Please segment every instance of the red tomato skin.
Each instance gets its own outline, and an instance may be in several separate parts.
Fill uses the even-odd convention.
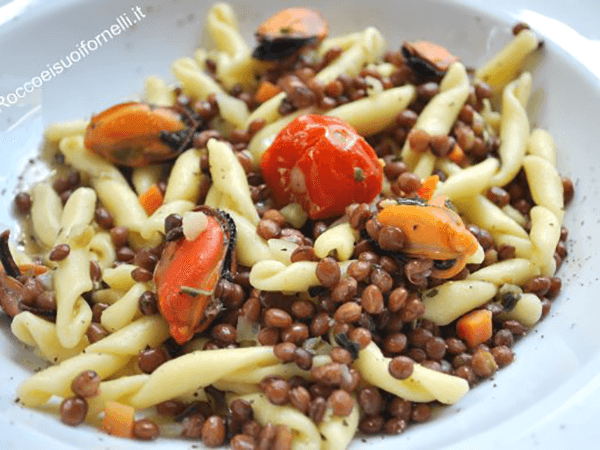
[[[265,152],[261,160],[261,170],[265,181],[280,204],[299,203],[312,219],[321,219],[342,215],[349,204],[356,203],[369,203],[380,192],[383,178],[383,170],[375,152],[367,142],[348,124],[339,119],[329,116],[305,115],[297,118],[279,133],[271,145]]]

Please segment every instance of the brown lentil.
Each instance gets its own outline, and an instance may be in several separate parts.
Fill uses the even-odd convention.
[[[104,338],[109,334],[100,324],[92,322],[89,326],[86,335],[91,343],[94,343]]]
[[[313,383],[308,388],[312,398],[316,398],[321,397],[325,399],[335,390],[335,387],[323,384]]]
[[[190,416],[186,417],[183,421],[182,437],[185,437],[193,439],[197,439],[202,437],[202,431],[205,418],[202,414],[197,413]]]
[[[363,412],[367,415],[375,415],[380,413],[384,406],[383,399],[378,389],[374,387],[365,387],[359,390],[357,397],[358,402]]]
[[[355,404],[354,400],[349,393],[343,390],[336,390],[330,395],[328,399],[328,403],[332,408],[333,414],[337,416],[346,417],[351,414]]]
[[[127,263],[132,262],[135,256],[135,252],[130,248],[125,246],[118,248],[116,253],[117,259],[118,261],[127,262]]]
[[[90,262],[90,277],[92,282],[96,283],[100,281],[102,277],[102,270],[100,266],[96,260],[92,259]]]
[[[88,405],[85,399],[80,397],[70,397],[63,400],[60,406],[60,411],[61,421],[66,424],[72,426],[76,426],[82,423],[85,419],[88,409]]]
[[[242,432],[247,435],[257,440],[259,439],[262,428],[256,421],[252,420],[249,421],[243,424],[242,428]]]
[[[388,298],[388,309],[392,312],[396,312],[400,311],[405,304],[408,297],[408,291],[403,287],[398,287],[391,292]]]
[[[358,303],[348,302],[341,305],[336,311],[334,315],[334,319],[338,322],[348,324],[356,322],[359,320],[362,312],[362,308]]]
[[[335,286],[331,292],[331,299],[335,302],[346,302],[352,299],[356,294],[358,290],[358,284],[357,279],[350,277],[343,279]]]
[[[203,444],[209,447],[217,447],[223,444],[225,440],[226,429],[224,420],[222,417],[214,415],[216,416],[211,416],[206,419],[203,424],[201,433]]]
[[[281,309],[275,308],[269,308],[265,313],[264,321],[266,326],[272,328],[288,328],[292,323],[292,318],[289,313]]]
[[[458,128],[455,132],[456,140],[457,144],[464,150],[468,152],[472,149],[475,142],[475,135],[472,129],[466,126],[463,126]]]
[[[284,362],[289,362],[294,361],[295,355],[296,345],[290,342],[285,342],[278,344],[274,347],[273,351],[275,356],[279,359]]]
[[[317,397],[311,401],[308,410],[308,415],[315,424],[321,423],[324,417],[326,411],[327,405],[326,400],[322,397]]]
[[[392,353],[402,353],[407,347],[407,343],[408,341],[406,336],[404,333],[396,332],[388,335],[383,341],[383,348],[385,352]]]
[[[211,138],[217,139],[221,139],[221,134],[216,130],[206,130],[194,135],[194,139],[193,144],[194,148],[199,149],[204,149]]]
[[[272,450],[277,434],[277,428],[272,423],[268,423],[262,429],[259,436],[258,442],[259,442],[257,450]]]
[[[560,278],[556,277],[552,277],[551,279],[550,277],[550,287],[546,295],[549,299],[552,299],[556,297],[559,293],[561,289],[562,285],[562,281]]]
[[[160,435],[160,429],[157,424],[152,421],[148,419],[143,419],[134,421],[133,432],[134,436],[139,439],[146,440],[153,440],[157,439]]]
[[[418,116],[416,112],[411,110],[407,109],[398,114],[396,118],[396,122],[398,126],[405,128],[412,128],[415,124],[417,120]]]
[[[413,360],[407,357],[403,356],[395,356],[390,362],[388,368],[389,373],[395,378],[401,380],[406,379],[411,376],[413,372],[414,362]]]
[[[430,136],[428,132],[424,130],[414,129],[410,131],[408,137],[408,141],[410,146],[412,150],[418,153],[422,153],[428,150],[430,146]]]
[[[391,159],[387,159],[384,168],[384,173],[386,177],[390,180],[395,180],[403,173],[407,172],[408,168],[404,162],[398,161]]]
[[[516,320],[506,320],[503,324],[503,328],[507,329],[509,331],[514,335],[523,335],[526,333],[527,329],[523,324]]]
[[[280,330],[277,328],[271,328],[267,327],[261,329],[258,334],[257,339],[260,344],[269,346],[276,345],[280,340]]]
[[[172,417],[176,416],[184,412],[187,406],[182,402],[177,400],[168,400],[163,402],[156,404],[155,408],[158,415]]]
[[[535,294],[539,297],[545,296],[548,292],[551,286],[551,282],[550,278],[542,276],[538,276],[529,280],[523,287],[525,292],[530,292]]]
[[[405,237],[404,232],[400,228],[390,225],[385,225],[380,228],[377,240],[380,247],[385,250],[396,252],[402,251],[404,247]]]
[[[425,100],[429,100],[439,93],[439,85],[434,82],[427,82],[417,86],[416,92],[418,97]]]
[[[230,444],[231,450],[256,450],[256,440],[252,437],[246,434],[237,434],[231,439]]]
[[[471,368],[476,376],[481,378],[485,378],[489,377],[494,374],[498,367],[491,353],[486,351],[481,350],[477,350],[473,355],[471,362]]]
[[[509,244],[503,244],[498,247],[498,258],[500,261],[514,258],[515,254],[515,247]]]
[[[316,275],[319,280],[323,286],[328,287],[332,287],[338,283],[340,279],[341,275],[341,271],[338,262],[334,259],[330,257],[326,257],[320,261],[317,265],[316,271]]]
[[[372,314],[380,314],[384,309],[384,303],[383,296],[380,289],[375,285],[371,284],[364,289],[361,298],[361,306],[367,313]]]
[[[115,248],[119,249],[127,244],[129,235],[129,231],[126,227],[118,226],[110,229],[111,238]]]
[[[300,347],[295,349],[294,360],[295,363],[300,369],[305,370],[309,370],[312,368],[313,360],[311,353],[304,349]]]
[[[353,359],[351,353],[347,350],[341,347],[334,347],[330,354],[331,360],[335,363],[343,364],[348,365],[352,363]]]
[[[471,368],[467,365],[463,365],[451,371],[454,375],[464,379],[471,385],[473,384],[475,380],[475,376],[474,376]]]
[[[35,306],[43,310],[53,311],[57,309],[55,294],[51,291],[43,291],[35,300]]]
[[[495,347],[491,349],[491,353],[494,359],[494,360],[498,367],[504,367],[512,362],[514,357],[512,350],[509,347],[502,345]]]
[[[73,191],[69,189],[64,191],[63,191],[59,196],[63,205],[66,204],[66,203],[70,197]]]
[[[294,343],[296,345],[301,345],[305,340],[309,338],[310,334],[308,327],[304,323],[296,322],[289,327],[282,331],[281,336],[282,341]]]
[[[21,301],[25,304],[31,306],[35,305],[36,298],[44,292],[45,292],[45,288],[41,282],[36,278],[28,278],[23,284],[23,289],[21,295]]]
[[[32,204],[32,200],[29,194],[24,192],[19,192],[15,197],[15,204],[17,211],[21,214],[26,214],[30,212]]]
[[[409,332],[408,337],[409,343],[414,346],[420,348],[424,348],[427,341],[433,337],[433,335],[430,331],[423,328],[415,328]]]
[[[67,244],[59,244],[52,249],[48,257],[50,261],[61,261],[68,257],[68,256],[70,252],[70,246]]]
[[[310,394],[307,389],[301,386],[293,387],[289,392],[289,402],[296,408],[302,412],[306,414],[308,412],[311,399]]]
[[[390,274],[384,270],[380,267],[376,267],[372,270],[370,279],[372,284],[376,286],[380,290],[382,294],[386,294],[392,289],[393,285],[393,280]]]
[[[346,274],[351,277],[356,281],[362,281],[366,280],[369,276],[372,268],[371,264],[365,261],[354,261],[348,265]]]
[[[153,279],[153,273],[148,270],[141,267],[136,267],[138,268],[133,269],[131,273],[131,275],[134,281],[143,283],[148,282]]]
[[[411,416],[412,420],[419,423],[424,422],[430,419],[432,414],[431,408],[429,404],[423,403],[417,403],[413,408]]]
[[[364,203],[359,204],[354,204],[346,208],[346,212],[349,216],[350,221],[350,225],[354,228],[359,230],[366,226],[366,222],[370,219],[372,215],[368,205]]]
[[[491,186],[493,187],[489,188],[486,194],[487,198],[491,201],[497,206],[501,208],[509,204],[510,202],[510,197],[509,193],[505,190],[501,188],[496,186]]]
[[[289,386],[286,380],[280,379],[273,379],[267,383],[264,391],[270,403],[277,405],[283,405],[287,403],[289,398]]]
[[[424,349],[429,357],[434,360],[441,360],[444,356],[446,352],[447,348],[446,343],[441,337],[433,337],[429,339],[425,342]]]
[[[447,352],[451,354],[456,354],[463,353],[467,351],[467,347],[465,343],[461,340],[457,338],[453,337],[450,337],[445,340]]]
[[[421,301],[418,297],[413,297],[408,299],[404,307],[400,312],[400,319],[405,322],[410,322],[417,319],[422,316],[425,312],[425,307]]]
[[[340,384],[342,379],[342,370],[343,365],[338,363],[333,362],[317,367],[313,367],[311,370],[311,375],[318,383],[323,384],[329,386],[336,386]]]
[[[366,434],[375,434],[380,432],[383,428],[384,420],[380,414],[375,416],[366,416],[361,419],[358,426],[359,430]]]
[[[435,135],[431,137],[431,150],[434,155],[438,157],[445,157],[451,152],[455,145],[455,140],[451,136],[445,135]]]
[[[88,371],[84,371],[74,378],[71,384],[71,389],[75,395],[83,398],[87,398],[95,396],[99,393],[99,388],[101,380],[100,376],[96,372],[91,370],[86,370]]]
[[[138,300],[138,307],[141,313],[145,315],[152,315],[158,313],[158,307],[156,294],[152,291],[146,291],[141,294]]]
[[[320,259],[316,255],[313,246],[305,245],[300,245],[294,249],[290,257],[291,262],[308,261],[317,261]]]
[[[405,172],[398,177],[397,182],[398,188],[405,193],[408,194],[412,193],[416,191],[420,188],[422,184],[421,180],[419,176],[411,172]]]
[[[279,237],[281,230],[280,226],[276,222],[272,220],[262,218],[259,222],[257,226],[257,234],[264,239],[267,240]]]
[[[145,373],[149,374],[153,372],[161,365],[169,359],[169,357],[166,351],[160,347],[150,348],[142,350],[138,353],[138,365],[141,371]]]
[[[406,421],[402,419],[393,417],[385,422],[383,428],[383,432],[389,435],[396,435],[402,433],[406,428],[408,426]]]
[[[232,325],[227,323],[222,323],[215,325],[212,330],[211,335],[215,340],[225,345],[237,343],[237,332],[236,328]]]
[[[292,435],[287,425],[279,425],[277,428],[277,434],[273,446],[273,450],[291,450]]]
[[[393,417],[401,419],[405,421],[409,421],[412,414],[412,402],[398,397],[394,397],[388,404],[386,409]]]
[[[471,124],[473,120],[474,112],[474,110],[472,106],[468,104],[465,104],[462,108],[459,113],[458,119],[467,124]]]
[[[309,300],[301,299],[302,300],[297,300],[292,303],[291,310],[293,316],[299,319],[308,319],[313,316],[316,308],[314,303]]]

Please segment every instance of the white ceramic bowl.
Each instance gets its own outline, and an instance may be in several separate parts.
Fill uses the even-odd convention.
[[[575,180],[576,197],[565,216],[570,233],[569,257],[558,273],[565,280],[562,295],[553,303],[551,315],[515,347],[516,361],[430,422],[410,429],[400,436],[356,440],[351,448],[468,449],[598,448],[593,439],[599,435],[596,422],[600,401],[600,346],[597,322],[600,312],[597,294],[598,287],[600,203],[597,179],[600,168],[600,129],[597,117],[600,110],[600,48],[598,23],[600,5],[593,0],[576,3],[553,0],[539,4],[533,0],[441,2],[354,1],[305,3],[320,9],[330,21],[332,36],[375,25],[385,34],[390,48],[399,48],[403,39],[428,39],[447,46],[468,64],[477,66],[507,40],[513,23],[526,20],[546,40],[543,55],[534,71],[534,106],[530,112],[534,123],[551,131],[559,149],[559,171]],[[170,79],[169,68],[174,58],[190,55],[202,37],[202,23],[210,3],[190,0],[151,0],[139,5],[146,18],[91,53],[10,108],[0,110],[0,178],[4,182],[0,194],[0,224],[2,229],[15,226],[10,211],[14,193],[23,185],[44,176],[44,169],[27,161],[37,153],[45,127],[52,122],[87,117],[142,90],[144,77],[154,73]],[[90,39],[110,27],[123,12],[133,19],[132,5],[115,0],[100,2],[69,0],[43,3],[39,0],[0,1],[0,95],[5,96],[76,49],[82,39]],[[163,439],[151,444],[113,438],[88,427],[72,428],[61,424],[55,417],[15,405],[16,388],[40,362],[11,335],[6,316],[0,314],[0,448],[111,449],[187,449],[196,443]],[[258,1],[250,2],[232,1],[246,38],[251,41],[255,27],[272,12],[294,3]]]

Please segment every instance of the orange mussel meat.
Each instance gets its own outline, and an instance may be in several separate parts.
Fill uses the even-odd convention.
[[[465,226],[459,215],[445,205],[445,197],[439,196],[428,203],[397,204],[386,207],[379,213],[377,219],[383,225],[390,225],[400,228],[405,236],[405,244],[402,251],[408,255],[419,258],[427,258],[439,261],[447,261],[451,266],[443,269],[435,268],[431,276],[438,278],[447,279],[456,275],[465,267],[468,257],[475,254],[479,246],[476,239]]]
[[[305,8],[289,8],[278,12],[261,24],[256,33],[259,45],[253,52],[253,58],[264,60],[277,60],[289,56],[301,48],[315,44],[323,40],[328,34],[328,23],[318,11]]]
[[[154,279],[157,291],[159,310],[169,324],[172,337],[180,344],[189,341],[195,333],[204,331],[221,311],[221,304],[214,294],[218,283],[222,277],[231,278],[232,253],[235,242],[235,226],[229,216],[222,212],[204,206],[196,208],[207,215],[206,228],[195,238],[191,240],[183,238],[167,243],[155,270]]]
[[[193,134],[200,125],[193,117],[191,112],[183,115],[174,108],[162,107],[154,107],[146,103],[128,102],[116,105],[92,117],[86,130],[85,145],[89,150],[105,158],[114,164],[132,167],[138,167],[175,158],[182,151],[191,146]]]

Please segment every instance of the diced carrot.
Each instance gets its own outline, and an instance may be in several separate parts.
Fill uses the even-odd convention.
[[[19,269],[23,275],[28,276],[28,277],[41,275],[47,272],[48,268],[43,265],[27,263],[17,265]]]
[[[417,192],[418,196],[425,200],[429,201],[433,195],[436,187],[439,180],[439,175],[431,175],[424,180],[422,184],[421,188],[419,188]]]
[[[105,401],[104,415],[101,430],[106,433],[114,436],[123,437],[133,437],[134,415],[135,411],[133,407],[114,401]]]
[[[479,310],[475,310],[465,315],[459,319],[456,326],[457,336],[462,339],[464,339],[469,347],[473,348],[480,344],[485,342],[492,337],[492,312],[485,309],[481,309]]]
[[[452,151],[448,154],[448,158],[455,163],[460,165],[464,159],[465,158],[465,154],[462,148],[457,144],[456,143]]]
[[[149,216],[156,211],[162,204],[164,199],[162,192],[156,183],[155,183],[145,192],[139,196],[139,201],[141,205],[144,209]]]
[[[267,81],[262,81],[256,93],[254,98],[257,103],[263,103],[276,95],[281,92],[281,89],[272,83]]]

